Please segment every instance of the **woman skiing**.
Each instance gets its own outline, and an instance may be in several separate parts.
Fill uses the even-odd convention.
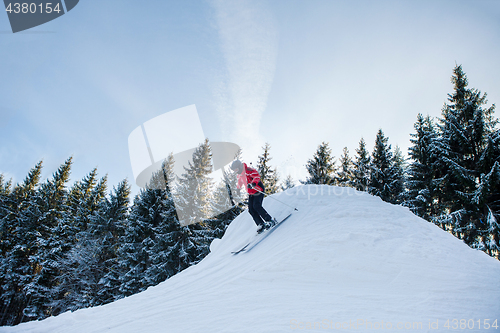
[[[273,219],[262,206],[262,201],[263,203],[265,189],[260,177],[258,171],[253,168],[249,167],[244,163],[239,160],[234,160],[230,167],[237,175],[238,181],[237,188],[239,189],[244,186],[246,187],[249,195],[248,208],[250,214],[258,227],[257,233],[260,233],[276,224],[276,219]]]

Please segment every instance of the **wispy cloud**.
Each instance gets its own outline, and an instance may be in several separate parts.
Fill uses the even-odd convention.
[[[278,35],[272,15],[266,8],[264,3],[246,0],[237,1],[231,0],[213,0],[211,3],[215,10],[215,19],[220,38],[222,51],[225,59],[226,72],[218,93],[217,110],[221,119],[223,130],[231,139],[242,146],[247,155],[253,155],[259,150],[263,140],[259,133],[261,119],[266,108],[268,96],[272,85],[276,64]]]

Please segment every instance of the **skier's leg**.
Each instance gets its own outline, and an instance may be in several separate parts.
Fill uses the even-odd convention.
[[[264,221],[268,222],[272,221],[272,218],[263,207],[262,205],[264,197],[264,194],[261,193],[261,194],[255,196],[253,204],[253,208]]]
[[[260,215],[256,209],[255,210],[256,204],[256,196],[250,195],[249,197],[248,204],[248,208],[249,212],[257,226],[260,226],[264,224],[264,222],[260,216]],[[258,202],[257,205],[258,207]]]

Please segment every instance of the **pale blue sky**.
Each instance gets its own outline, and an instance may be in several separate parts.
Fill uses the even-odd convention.
[[[0,18],[0,172],[20,183],[37,160],[45,160],[44,178],[49,177],[67,157],[74,155],[73,180],[79,180],[96,165],[101,175],[108,173],[111,186],[125,178],[133,180],[126,139],[132,130],[146,121],[165,112],[192,104],[196,105],[205,133],[212,141],[231,141],[243,147],[246,160],[255,162],[264,142],[270,142],[274,165],[282,172],[301,179],[304,165],[322,141],[329,141],[337,159],[346,145],[352,154],[363,136],[371,150],[378,129],[382,128],[392,144],[399,145],[406,153],[417,112],[438,116],[447,94],[452,91],[450,77],[455,63],[462,64],[472,86],[488,93],[489,103],[500,103],[500,65],[500,1],[359,1],[311,0],[236,1],[230,0],[190,1],[166,1],[82,0],[73,10],[60,18],[22,33],[11,34],[6,12]]]

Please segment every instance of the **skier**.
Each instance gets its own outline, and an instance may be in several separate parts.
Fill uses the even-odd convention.
[[[260,233],[268,229],[277,223],[276,219],[272,218],[262,206],[262,201],[263,203],[265,189],[260,177],[258,171],[248,166],[239,160],[234,160],[230,167],[237,175],[238,181],[237,188],[239,189],[246,185],[249,196],[248,204],[249,212],[254,220],[258,228],[257,232]]]

